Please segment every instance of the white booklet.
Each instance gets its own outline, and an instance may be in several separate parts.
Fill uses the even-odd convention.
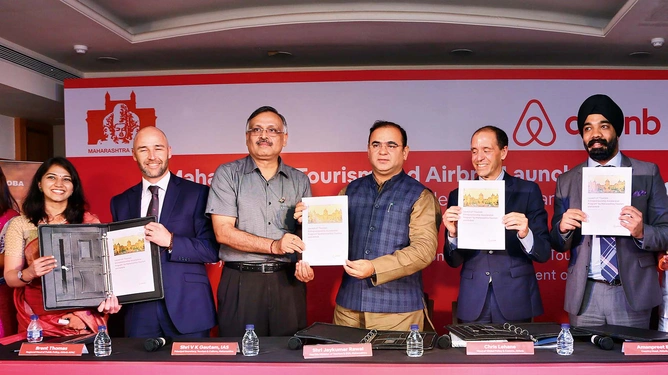
[[[488,181],[484,180],[460,180],[459,184],[458,205],[461,209],[461,214],[458,222],[457,237],[457,247],[461,249],[486,250],[505,250],[505,229],[502,219],[505,214],[505,182],[501,180]]]
[[[303,211],[302,222],[302,238],[305,244],[305,248],[301,258],[312,266],[320,266],[343,265],[348,258],[349,231],[348,224],[348,198],[345,194],[338,196],[310,197],[301,199],[308,208]]]
[[[632,167],[616,167],[612,168],[598,167],[584,167],[582,171],[582,210],[587,216],[587,221],[582,223],[582,235],[591,235],[630,236],[629,230],[621,225],[619,217],[623,206],[631,206],[632,172]]]
[[[155,292],[154,277],[155,279],[154,271],[151,267],[153,261],[151,249],[151,243],[145,239],[145,230],[143,226],[136,226],[107,232],[107,247],[109,250],[110,277],[114,293],[117,297],[133,294]]]

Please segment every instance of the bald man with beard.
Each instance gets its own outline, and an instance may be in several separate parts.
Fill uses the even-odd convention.
[[[137,133],[133,145],[133,159],[137,162],[143,181],[111,199],[111,212],[114,221],[126,220],[150,215],[150,204],[153,198],[153,191],[157,191],[158,203],[157,221],[145,225],[146,239],[160,246],[160,256],[165,297],[161,300],[127,304],[125,322],[126,335],[130,337],[168,337],[179,339],[209,337],[211,328],[217,324],[211,285],[204,264],[218,262],[217,246],[210,219],[204,215],[209,192],[209,187],[180,178],[169,171],[169,159],[173,156],[166,136],[160,129],[151,126],[143,128]]]

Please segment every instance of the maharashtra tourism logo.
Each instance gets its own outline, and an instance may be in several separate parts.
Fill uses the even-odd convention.
[[[527,146],[535,142],[542,146],[547,147],[553,144],[556,140],[556,132],[554,127],[541,102],[536,99],[532,99],[527,104],[513,132],[513,139],[518,146]]]
[[[88,137],[89,153],[109,153],[113,154],[122,153],[130,153],[133,140],[140,128],[148,126],[155,126],[156,122],[155,108],[136,108],[136,94],[132,92],[129,100],[112,100],[108,91],[105,96],[105,109],[88,111],[86,120],[88,129]]]

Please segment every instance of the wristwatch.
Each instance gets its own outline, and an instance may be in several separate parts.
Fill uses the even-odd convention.
[[[32,281],[33,280],[27,281],[22,278],[23,274],[22,270],[19,270],[17,274],[19,280],[27,284],[30,284]]]

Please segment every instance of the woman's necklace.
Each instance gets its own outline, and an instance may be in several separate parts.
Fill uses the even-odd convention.
[[[65,217],[61,214],[57,214],[50,218],[49,218],[47,213],[47,217],[45,220],[44,218],[39,221],[40,224],[47,224],[51,225],[62,224],[68,223]]]

